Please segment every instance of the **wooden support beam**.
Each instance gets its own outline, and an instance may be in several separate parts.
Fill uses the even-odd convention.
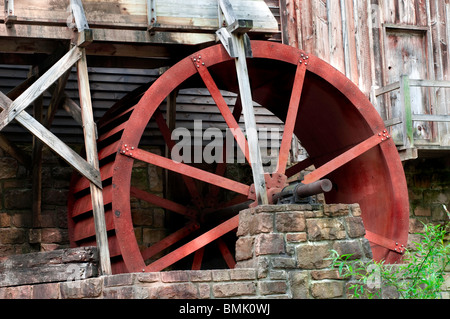
[[[260,204],[265,205],[269,204],[260,150],[256,122],[253,106],[253,102],[246,60],[246,55],[244,35],[233,35],[239,38],[237,51],[238,57],[236,60],[236,67],[242,106],[249,149],[249,155],[251,163],[257,201]]]
[[[239,87],[240,96],[243,112],[249,151],[249,155],[254,181],[256,196],[258,204],[267,205],[269,204],[265,179],[260,150],[255,116],[253,106],[253,102],[246,58],[251,55],[251,50],[248,39],[248,35],[242,32],[242,28],[235,28],[237,17],[229,0],[219,0],[219,6],[224,16],[226,22],[230,29],[226,29],[226,37],[222,39],[224,46],[229,45],[229,53],[231,57],[235,57],[236,68]],[[226,40],[228,36],[232,41]],[[221,30],[224,31],[223,27]]]
[[[30,115],[26,112],[22,112],[16,116],[16,120],[25,128],[47,145],[51,149],[82,175],[101,188],[101,183],[100,172],[87,163],[81,156],[69,147]],[[2,107],[9,107],[13,103],[7,96],[0,92],[0,102],[2,103]]]
[[[414,146],[413,126],[412,122],[411,99],[409,76],[407,75],[402,75],[400,78],[400,95],[401,99],[400,103],[402,115],[402,119],[403,125],[402,124],[403,134],[403,148],[413,148]]]
[[[61,59],[24,92],[8,107],[3,106],[4,110],[0,115],[0,130],[4,128],[8,124],[30,105],[35,100],[68,70],[73,66],[73,64],[79,60],[81,56],[81,49],[74,47]]]
[[[78,81],[83,127],[85,142],[86,155],[88,164],[93,166],[93,168],[99,170],[99,163],[96,142],[96,134],[91,97],[89,83],[86,55],[85,49],[82,49],[82,54],[80,59],[77,64]],[[102,191],[101,187],[91,182],[90,189],[92,203],[97,245],[100,257],[100,267],[102,275],[108,275],[112,274],[111,264],[108,244],[108,240]]]

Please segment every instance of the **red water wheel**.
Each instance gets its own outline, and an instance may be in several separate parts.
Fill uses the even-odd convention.
[[[190,257],[194,269],[199,269],[202,260],[206,259],[205,246],[215,243],[229,268],[235,266],[231,246],[226,243],[238,226],[238,216],[235,210],[231,216],[217,213],[220,209],[236,203],[247,203],[255,198],[252,185],[226,177],[227,163],[214,166],[179,163],[167,157],[145,150],[140,143],[148,127],[156,123],[169,150],[175,145],[161,110],[162,103],[170,93],[181,88],[207,87],[228,127],[235,129],[242,110],[238,102],[230,109],[220,91],[239,92],[234,62],[220,44],[203,50],[182,60],[166,72],[147,89],[132,94],[109,111],[98,124],[99,136],[98,145],[102,176],[106,219],[112,263],[114,272],[160,271]],[[269,199],[286,185],[286,179],[313,165],[317,168],[306,176],[303,182],[307,184],[325,178],[330,179],[335,187],[324,196],[327,203],[359,203],[375,259],[385,259],[389,262],[397,261],[406,245],[408,233],[409,206],[405,177],[397,150],[380,117],[363,93],[348,79],[324,61],[289,46],[263,41],[252,41],[253,58],[248,60],[248,70],[251,83],[253,100],[269,110],[284,122],[285,126],[276,171],[266,176]],[[76,176],[73,181],[69,204],[69,232],[72,245],[95,245],[95,234],[91,209],[88,180]],[[169,220],[170,234],[150,247],[139,248],[133,226],[133,210],[131,202],[135,199],[142,200],[182,218]],[[175,173],[176,187],[183,187],[184,191],[167,198],[159,197],[132,184],[133,166],[141,162]],[[293,134],[298,138],[309,155],[306,160],[287,169],[286,164]],[[235,136],[240,148],[245,149],[246,140],[243,131],[236,129]]]

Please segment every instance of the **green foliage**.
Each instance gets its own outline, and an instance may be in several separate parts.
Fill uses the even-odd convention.
[[[385,292],[396,292],[398,298],[407,299],[438,299],[441,295],[441,288],[445,280],[445,270],[450,261],[450,245],[443,240],[448,230],[447,226],[424,224],[424,231],[420,235],[422,240],[413,243],[414,248],[406,251],[402,264],[387,264],[383,261],[377,262],[372,260],[367,262],[362,260],[352,259],[352,255],[341,255],[332,249],[330,258],[332,266],[337,268],[341,277],[350,279],[349,293],[355,298],[382,298]]]

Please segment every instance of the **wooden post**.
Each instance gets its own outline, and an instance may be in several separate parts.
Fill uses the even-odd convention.
[[[253,102],[246,60],[246,51],[244,45],[244,34],[239,35],[231,35],[233,36],[237,36],[239,45],[237,49],[236,67],[244,118],[249,148],[249,154],[255,187],[256,196],[259,204],[265,205],[269,204],[268,199],[263,167],[261,157],[256,122],[253,105]]]
[[[252,95],[246,59],[252,53],[246,33],[247,29],[252,25],[252,21],[244,21],[243,27],[238,27],[241,25],[237,19],[231,4],[228,0],[219,0],[219,6],[229,27],[228,30],[234,46],[229,52],[231,56],[236,55],[235,61],[241,101],[249,150],[249,155],[255,187],[256,197],[258,204],[267,205],[269,204],[260,150],[255,116],[254,112]],[[221,38],[221,41],[226,42],[226,38]]]
[[[98,170],[99,165],[96,142],[95,124],[94,121],[89,82],[86,55],[85,49],[82,49],[82,55],[77,64],[78,80],[81,107],[87,162]],[[112,274],[106,227],[104,208],[102,189],[97,185],[91,182],[90,188],[96,236],[97,245],[100,257],[100,267],[102,275],[107,275]]]
[[[408,75],[402,75],[400,78],[400,92],[402,117],[403,143],[403,148],[410,148],[414,147],[414,142],[413,129],[411,107],[410,82]]]

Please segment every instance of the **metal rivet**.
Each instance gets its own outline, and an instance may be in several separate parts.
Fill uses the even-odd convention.
[[[305,66],[307,66],[309,64],[305,62]]]
[[[198,60],[195,58],[192,60],[195,62]]]
[[[203,61],[202,63],[203,67],[205,64]]]

